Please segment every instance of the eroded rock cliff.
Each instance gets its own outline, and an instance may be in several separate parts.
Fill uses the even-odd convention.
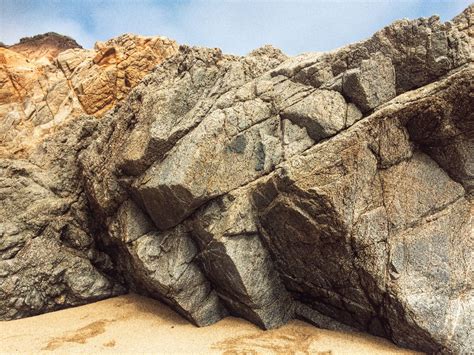
[[[162,37],[146,37],[125,35],[97,45],[95,50],[82,50],[72,39],[49,33],[22,40],[19,44],[0,49],[0,202],[0,318],[7,319],[23,317],[69,306],[78,305],[122,293],[126,290],[112,275],[114,271],[110,257],[98,249],[94,240],[94,230],[96,222],[92,219],[77,163],[78,154],[88,146],[102,113],[124,97],[128,91],[159,63],[177,51],[175,42]],[[86,113],[94,114],[95,119],[91,121],[80,116]]]
[[[146,37],[131,35],[124,35],[105,42],[97,42],[94,50],[83,50],[74,40],[52,33],[23,39],[20,43],[0,50],[0,157],[26,157],[45,136],[55,131],[57,126],[82,114],[92,114],[99,117],[125,97],[134,86],[157,65],[177,51],[176,42],[163,37]]]
[[[3,143],[9,159],[1,160],[0,318],[11,319],[87,302],[131,290],[162,300],[192,322],[203,327],[231,314],[247,319],[266,329],[276,327],[297,316],[321,327],[362,330],[391,339],[398,344],[426,352],[467,353],[474,351],[472,335],[474,312],[473,267],[474,66],[472,62],[473,6],[450,22],[442,23],[436,18],[396,21],[367,40],[327,53],[311,53],[289,58],[269,45],[242,57],[222,54],[220,50],[179,46],[168,40],[121,37],[96,46],[96,52],[74,49],[61,52],[52,64],[66,80],[66,92],[80,108],[55,121],[54,132],[39,135],[21,153],[12,148],[39,127],[26,113],[21,122],[35,128],[29,130],[14,122],[15,133]],[[4,95],[4,103],[10,107],[1,122],[10,122],[32,95]],[[139,55],[136,46],[157,56]],[[11,49],[0,49],[6,55],[17,58]],[[3,67],[7,77],[16,67]],[[48,101],[42,95],[35,107]],[[157,60],[161,63],[145,77]]]

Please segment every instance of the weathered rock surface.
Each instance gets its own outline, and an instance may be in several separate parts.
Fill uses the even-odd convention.
[[[472,107],[472,83],[474,70],[473,65],[432,86],[403,95],[343,133],[308,150],[297,159],[283,163],[277,172],[255,189],[255,203],[260,213],[261,233],[287,288],[297,298],[323,313],[359,329],[390,337],[400,344],[431,352],[443,350],[459,353],[473,348],[470,332],[474,303],[472,296],[472,252],[473,244],[472,205],[469,201],[469,190],[454,179],[428,155],[418,149],[409,128],[423,116],[422,103],[433,105],[450,94],[459,96],[443,103],[448,110],[451,105]],[[418,127],[428,136],[430,127]],[[473,120],[469,113],[462,120]]]
[[[50,32],[30,37],[21,38],[19,43],[13,45],[8,47],[9,49],[21,54],[30,59],[38,59],[44,57],[50,60],[54,60],[61,52],[70,49],[83,49],[75,40],[67,36],[64,36],[54,32]]]
[[[217,293],[232,313],[248,319],[266,329],[282,325],[292,318],[294,311],[293,302],[286,291],[260,238],[255,216],[255,211],[251,202],[250,190],[245,188],[236,190],[212,202],[196,214],[194,220],[190,221],[194,237],[201,251],[200,260],[205,273],[216,288]]]
[[[106,110],[119,100],[157,64],[176,50],[175,42],[159,37],[144,37],[125,35],[104,43],[98,43],[95,51],[82,50],[72,39],[54,34],[46,34],[22,40],[19,44],[0,49],[0,138],[0,183],[1,187],[0,234],[0,318],[12,319],[85,303],[122,293],[126,290],[116,279],[109,256],[97,249],[94,238],[97,221],[89,220],[90,212],[77,164],[77,155],[90,144],[97,120],[77,118],[86,112],[100,117],[100,110]],[[29,160],[11,159],[29,155]]]
[[[124,35],[104,43],[98,42],[94,50],[84,50],[72,39],[52,33],[48,33],[30,38],[22,39],[20,43],[6,48],[0,48],[0,157],[24,157],[29,155],[37,143],[49,134],[54,132],[57,126],[84,113],[101,116],[123,98],[147,74],[162,61],[176,52],[177,46],[175,42],[163,37],[144,37],[132,35]]]
[[[110,257],[96,248],[93,233],[94,228],[83,187],[78,183],[80,179],[76,161],[78,152],[89,144],[96,122],[82,120],[72,121],[71,126],[62,128],[63,135],[57,140],[45,141],[29,161],[4,159],[0,161],[0,319],[11,319],[24,317],[70,306],[83,304],[125,292],[123,286],[110,276],[113,272]]]
[[[176,51],[144,78],[139,74],[148,67],[126,50],[135,42],[123,37],[98,46],[95,55],[75,49],[59,53],[57,61],[83,112],[97,115],[66,120],[25,159],[2,160],[0,260],[0,318],[8,319],[89,301],[130,290],[163,300],[196,325],[208,325],[230,314],[248,319],[265,329],[277,327],[295,316],[330,329],[361,330],[388,338],[401,345],[431,353],[473,353],[474,275],[473,195],[474,117],[471,7],[451,22],[441,23],[438,18],[396,21],[369,39],[328,53],[312,53],[290,58],[268,45],[242,57],[221,54],[221,50],[170,46]],[[92,96],[77,81],[115,93]],[[90,76],[90,69],[106,65],[99,75]],[[5,102],[15,99],[5,90]]]
[[[166,232],[157,231],[152,222],[132,201],[126,201],[121,206],[114,217],[110,219],[109,227],[107,232],[108,236],[102,238],[106,241],[108,250],[116,250],[117,267],[132,290],[163,300],[196,325],[202,326],[211,324],[226,316],[227,312],[196,262],[198,251],[187,228],[183,226],[178,226]]]

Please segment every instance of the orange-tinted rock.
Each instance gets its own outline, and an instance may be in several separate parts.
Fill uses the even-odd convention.
[[[0,47],[0,157],[11,156],[27,156],[33,147],[58,125],[81,114],[92,114],[99,117],[127,95],[136,84],[157,65],[177,51],[177,43],[164,37],[145,37],[126,34],[103,43],[97,43],[94,50],[83,49],[73,40],[67,37],[51,33],[21,40],[19,44],[8,47]]]
[[[52,32],[51,32],[30,37],[21,38],[19,43],[11,46],[9,48],[18,53],[20,53],[31,59],[37,59],[43,57],[50,59],[56,58],[58,54],[68,49],[77,48],[82,48],[75,40],[67,36],[65,36]]]

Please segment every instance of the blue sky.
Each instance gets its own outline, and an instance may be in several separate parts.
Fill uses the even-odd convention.
[[[312,51],[325,51],[366,38],[379,29],[397,19],[425,17],[437,13],[443,21],[449,20],[469,5],[472,1],[464,0],[324,0],[236,1],[216,1],[102,0],[0,0],[0,41],[11,45],[22,37],[52,31],[71,36],[86,48],[92,48],[96,40],[102,41],[126,32],[148,35],[164,35],[186,44],[222,48],[225,53],[244,54],[265,44],[272,44],[290,55]]]

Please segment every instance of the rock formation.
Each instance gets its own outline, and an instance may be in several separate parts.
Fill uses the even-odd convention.
[[[13,319],[104,298],[131,290],[163,301],[198,326],[208,325],[230,314],[250,320],[264,329],[278,327],[296,316],[322,327],[364,331],[389,338],[399,345],[431,353],[469,353],[474,351],[472,334],[474,314],[473,263],[474,133],[473,5],[450,22],[443,23],[437,18],[397,21],[373,35],[370,39],[327,53],[310,53],[290,58],[268,45],[241,57],[222,54],[220,50],[179,46],[169,40],[125,36],[97,45],[95,52],[78,49],[63,50],[47,67],[23,58],[10,47],[2,50],[4,84],[0,97],[4,113],[1,120],[6,136],[0,168],[0,319]],[[40,96],[17,89],[22,79],[33,87],[51,88]],[[31,66],[29,73],[17,74],[19,66]]]
[[[52,33],[22,39],[20,43],[6,48],[0,48],[0,156],[28,156],[37,143],[62,123],[85,113],[99,117],[125,97],[130,90],[134,86],[157,65],[166,58],[176,53],[177,47],[175,42],[163,37],[144,37],[132,35],[124,35],[103,43],[97,42],[94,50],[84,50],[72,39]]]
[[[21,54],[30,59],[39,59],[44,57],[51,61],[52,60],[65,50],[77,48],[82,49],[82,47],[73,39],[67,36],[64,36],[54,32],[50,32],[48,33],[42,34],[31,37],[20,38],[20,42],[9,47],[13,51]]]

